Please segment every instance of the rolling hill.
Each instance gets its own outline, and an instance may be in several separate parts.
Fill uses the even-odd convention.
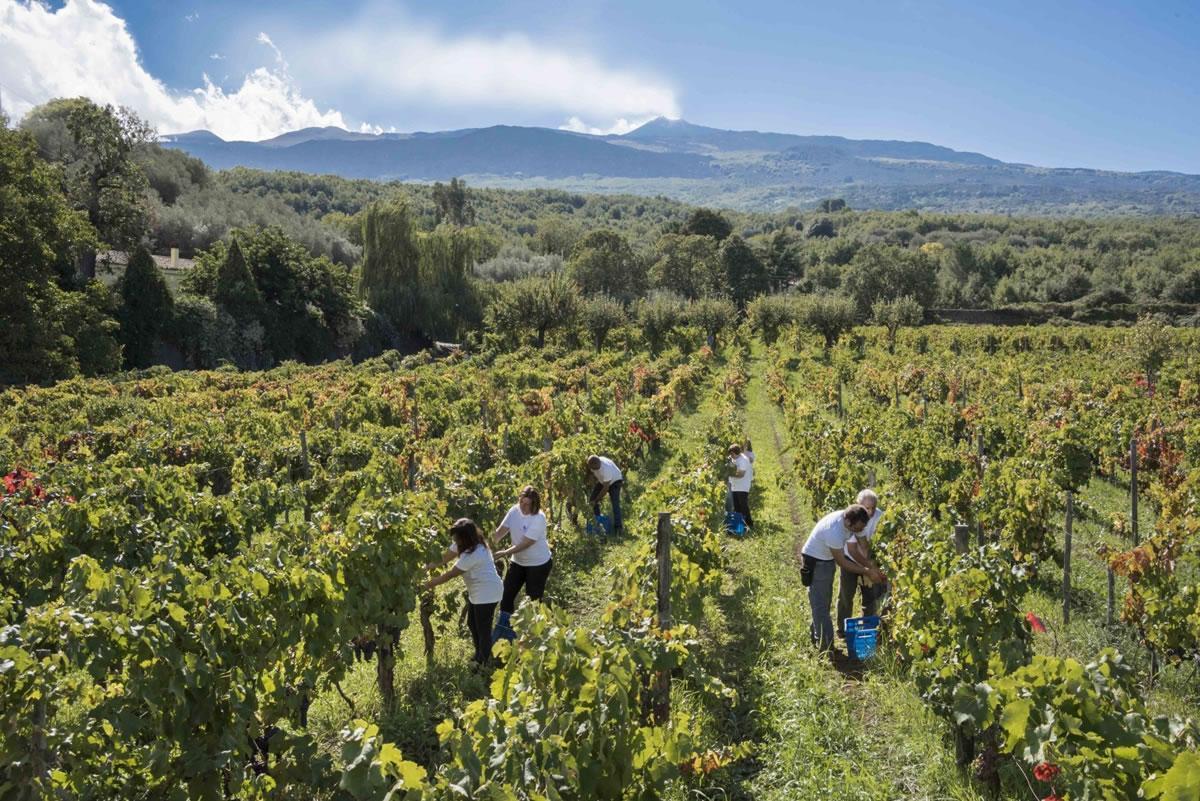
[[[668,196],[695,203],[746,209],[774,209],[808,204],[835,195],[860,208],[1071,214],[1123,213],[1200,214],[1200,176],[1161,171],[1130,173],[1078,168],[1050,168],[1005,162],[977,153],[958,151],[931,143],[725,130],[659,117],[622,136],[596,136],[553,129],[502,125],[440,132],[365,134],[334,128],[306,128],[260,142],[226,141],[204,130],[165,137],[163,144],[187,151],[216,168],[242,166],[386,180],[435,181],[460,176],[477,185],[514,188],[555,187],[577,191],[615,191]]]

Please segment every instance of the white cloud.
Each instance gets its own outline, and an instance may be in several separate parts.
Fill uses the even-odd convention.
[[[454,107],[469,106],[554,113],[579,119],[578,126],[592,130],[580,120],[607,121],[594,129],[605,131],[634,127],[632,120],[681,116],[676,90],[664,80],[630,68],[603,63],[590,54],[531,39],[515,32],[492,35],[453,35],[401,16],[389,15],[376,8],[331,30],[299,30],[285,40],[296,70],[308,83],[342,91],[352,91],[391,101],[403,99]]]
[[[212,60],[224,60],[224,56],[218,53],[213,53],[208,57]]]
[[[622,135],[634,130],[655,118],[649,116],[630,120],[620,117],[607,127],[590,126],[578,116],[571,116],[565,123],[559,126],[560,130],[604,136],[609,135]]]
[[[200,15],[197,11],[193,13],[184,16],[185,21],[189,23],[193,23],[198,20]]]
[[[258,38],[275,51],[277,62],[275,69],[259,68],[246,75],[239,89],[227,92],[204,76],[202,86],[187,93],[173,92],[148,73],[141,64],[136,45],[124,22],[109,6],[94,0],[69,0],[56,11],[38,2],[0,0],[0,74],[3,78],[6,106],[18,119],[33,106],[56,97],[84,95],[100,103],[129,106],[165,133],[205,128],[226,139],[262,139],[307,126],[348,126],[340,111],[319,109],[312,100],[303,96],[288,73],[281,54],[265,33]]]

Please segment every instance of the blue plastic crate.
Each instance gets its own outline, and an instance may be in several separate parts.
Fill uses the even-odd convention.
[[[847,633],[871,629],[878,629],[880,622],[879,616],[875,615],[862,617],[845,619],[844,624],[844,629]]]
[[[725,518],[725,530],[730,533],[740,537],[745,535],[746,531],[746,526],[744,518],[742,514],[737,512],[727,512]]]
[[[880,618],[875,615],[856,618],[847,618],[844,622],[846,637],[847,652],[853,658],[861,661],[865,661],[873,656],[877,648]]]
[[[612,536],[612,525],[609,517],[603,515],[599,515],[587,522],[585,530],[586,534],[594,536]]]
[[[869,629],[853,632],[847,632],[847,649],[850,656],[859,661],[867,660],[873,656],[876,650],[878,639],[878,629]]]

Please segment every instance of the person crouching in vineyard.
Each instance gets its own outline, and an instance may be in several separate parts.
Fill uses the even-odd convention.
[[[728,454],[730,462],[731,474],[728,480],[734,511],[742,515],[747,528],[753,526],[750,508],[749,497],[753,476],[753,464],[740,445],[735,443],[729,447]]]
[[[876,584],[866,577],[857,575],[843,568],[840,570],[839,593],[837,603],[837,629],[839,638],[845,638],[845,620],[853,615],[855,590],[861,585],[863,616],[877,615],[878,600],[887,584]],[[863,531],[852,535],[843,547],[843,554],[856,564],[878,569],[870,554],[869,541],[875,532],[882,513],[878,506],[878,498],[874,490],[864,489],[858,494],[856,502],[866,510],[870,517]]]
[[[612,509],[612,520],[613,534],[619,536],[623,533],[623,525],[620,496],[623,485],[623,473],[611,459],[592,454],[587,460],[587,465],[596,482],[591,495],[594,515],[600,516],[600,503],[605,493],[609,496]]]
[[[821,518],[814,526],[802,550],[803,563],[801,571],[802,584],[808,588],[812,622],[811,634],[813,643],[818,645],[822,652],[831,650],[834,637],[834,628],[831,616],[835,570],[837,566],[858,575],[866,575],[876,582],[883,582],[883,576],[879,569],[857,564],[845,556],[843,549],[850,536],[863,532],[871,517],[861,505],[853,504],[845,509],[832,512]]]
[[[453,541],[445,553],[440,564],[444,564],[457,557],[453,567],[423,584],[419,589],[422,593],[461,575],[466,584],[470,606],[468,624],[475,648],[474,661],[482,667],[492,662],[492,629],[494,613],[504,591],[491,551],[487,547],[484,533],[474,521],[468,518],[460,518],[454,522],[450,531]],[[439,563],[430,563],[426,567],[433,570]]]
[[[541,600],[552,566],[552,553],[547,540],[547,520],[540,508],[540,495],[534,487],[526,486],[521,491],[517,504],[511,507],[491,537],[494,548],[507,533],[511,540],[510,548],[495,552],[497,558],[511,557],[511,563],[503,579],[503,595],[500,605],[500,626],[506,626],[508,617],[514,611],[516,598],[523,585],[528,597],[535,601]]]

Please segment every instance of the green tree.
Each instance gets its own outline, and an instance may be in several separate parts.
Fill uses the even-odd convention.
[[[778,291],[792,282],[803,277],[804,268],[800,253],[800,246],[793,234],[785,227],[773,232],[768,239],[764,260],[767,268],[769,284],[773,291]]]
[[[474,224],[475,212],[468,195],[466,183],[456,177],[451,179],[448,185],[438,182],[433,185],[432,193],[437,212],[437,220],[439,224],[445,222],[461,227]]]
[[[782,330],[797,321],[797,300],[796,296],[780,295],[760,295],[747,305],[747,316],[751,329],[759,334],[767,345],[776,342]]]
[[[823,339],[826,353],[836,344],[841,334],[851,329],[854,325],[856,318],[856,307],[853,301],[843,297],[823,295],[805,296],[797,305],[797,321],[804,328],[820,335]]]
[[[530,277],[500,285],[488,311],[490,330],[502,336],[530,329],[536,336],[536,347],[544,347],[547,333],[574,325],[580,310],[581,299],[577,286],[562,272],[542,277]]]
[[[717,337],[720,332],[733,326],[737,320],[737,310],[733,302],[726,298],[707,297],[690,302],[684,312],[684,318],[691,324],[700,328],[705,334],[707,344],[714,349],[717,347]]]
[[[889,353],[894,353],[898,332],[904,326],[918,326],[923,319],[924,311],[918,302],[910,296],[904,296],[893,300],[882,300],[876,301],[872,308],[872,319],[875,324],[883,326],[886,330],[886,337],[888,345]]]
[[[765,267],[753,250],[740,236],[732,235],[724,240],[719,251],[719,259],[728,289],[733,300],[739,307],[743,307],[750,299],[767,290],[767,275]]]
[[[623,236],[609,228],[589,232],[573,248],[567,263],[567,272],[584,295],[606,294],[626,302],[633,300],[645,293],[647,280],[646,269],[642,260],[634,252]]]
[[[688,217],[682,226],[681,233],[688,235],[699,235],[711,237],[719,242],[725,240],[732,232],[732,225],[728,219],[718,212],[707,208],[696,208]]]
[[[70,275],[79,252],[96,247],[96,234],[82,213],[73,209],[63,193],[61,170],[39,158],[35,141],[29,135],[0,126],[0,287],[0,384],[50,381],[82,373],[93,375],[120,368],[120,347],[113,335],[117,324],[109,315],[112,307],[110,294],[98,282],[89,282],[79,291],[66,291],[56,283],[65,273]]]
[[[408,204],[401,197],[390,200],[373,203],[363,214],[363,257],[360,280],[360,294],[369,307],[389,321],[397,330],[412,332],[419,299],[419,281],[420,259],[415,229]]]
[[[544,216],[537,219],[534,224],[535,231],[532,237],[530,246],[535,252],[545,255],[555,255],[566,257],[582,236],[582,232],[578,226],[559,216]]]
[[[690,300],[720,292],[724,287],[724,279],[718,254],[718,244],[711,236],[668,234],[660,238],[656,246],[658,257],[650,270],[650,278],[653,287],[672,291]]]
[[[423,334],[436,340],[457,340],[468,330],[479,325],[482,318],[482,304],[471,277],[472,266],[481,259],[486,249],[486,244],[479,229],[441,225],[432,232],[418,235],[419,270],[418,277],[419,304],[416,322]]]
[[[173,301],[165,281],[150,253],[143,247],[138,247],[133,252],[119,286],[121,304],[119,316],[121,341],[124,347],[124,358],[126,366],[134,368],[146,367],[151,363],[158,340],[170,322],[173,312]]]
[[[937,293],[937,262],[928,254],[891,246],[871,245],[858,250],[842,276],[842,291],[853,299],[860,314],[865,318],[876,301],[911,296],[924,309],[932,305]]]
[[[135,151],[151,142],[155,135],[154,129],[127,108],[102,107],[85,98],[56,99],[30,111],[20,126],[35,137],[43,158],[63,166],[63,187],[73,206],[84,212],[104,244],[126,250],[141,239],[147,228],[147,211],[144,195],[147,184],[145,176],[134,157]],[[91,247],[80,252],[79,269],[85,280],[95,277],[96,249]]]
[[[627,316],[625,308],[620,302],[613,298],[603,295],[599,295],[585,299],[580,308],[580,319],[584,329],[588,331],[597,353],[602,349],[609,333],[627,322]]]
[[[678,296],[666,291],[657,291],[637,303],[635,314],[637,323],[650,349],[656,353],[665,345],[667,337],[682,323],[686,303]]]
[[[234,237],[228,248],[217,272],[212,296],[214,301],[240,323],[245,323],[258,318],[262,310],[263,303],[255,279],[246,261],[236,237]]]

